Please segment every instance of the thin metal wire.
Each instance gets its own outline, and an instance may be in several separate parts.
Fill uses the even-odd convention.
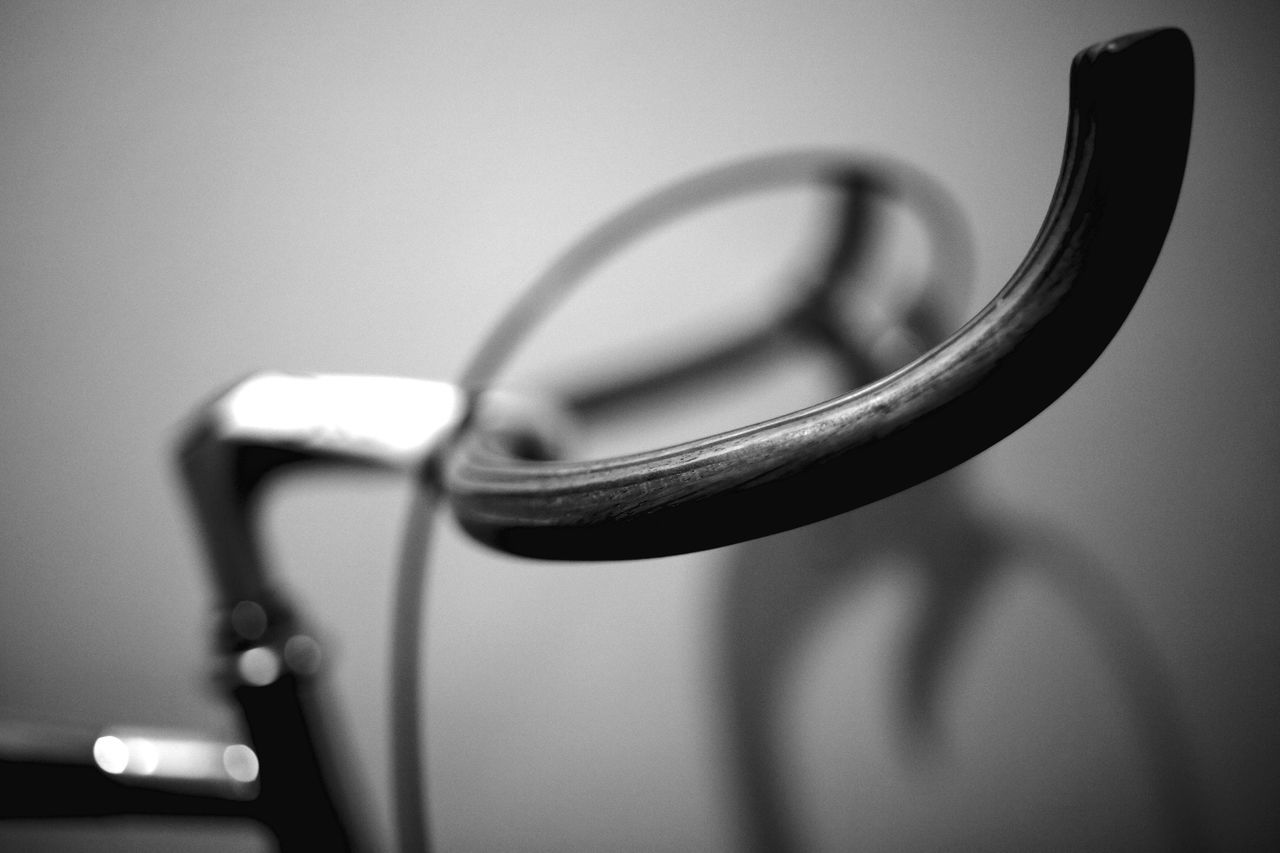
[[[475,352],[459,385],[472,396],[459,435],[471,428],[476,402],[516,349],[587,273],[641,234],[689,210],[756,189],[808,181],[840,186],[853,178],[875,178],[884,162],[840,153],[808,151],[781,153],[734,163],[677,182],[645,198],[599,226],[558,259],[524,291]],[[430,553],[436,517],[446,495],[437,470],[439,455],[432,457],[417,480],[407,516],[396,573],[391,660],[391,713],[393,808],[399,849],[405,853],[428,853],[433,847],[423,742],[422,674],[425,646],[423,626],[430,581]],[[928,180],[896,163],[893,170],[922,183]],[[951,210],[939,210],[937,216],[953,222]]]
[[[464,369],[459,386],[476,393],[489,386],[531,332],[564,300],[589,272],[637,237],[690,210],[750,192],[807,182],[840,188],[859,178],[881,193],[913,195],[923,214],[945,223],[938,231],[947,235],[958,218],[945,194],[939,193],[933,181],[924,174],[897,161],[839,151],[805,150],[780,152],[733,162],[674,182],[645,197],[605,221],[571,247],[525,289],[498,322]],[[958,258],[961,265],[968,264],[962,239],[957,247],[939,246],[943,262]]]
[[[433,460],[429,460],[422,477],[416,478],[405,525],[395,583],[392,632],[390,701],[392,745],[391,754],[394,820],[398,846],[405,853],[428,853],[432,848],[431,820],[424,760],[423,734],[426,726],[422,704],[422,668],[425,649],[424,613],[429,585],[429,558],[434,530],[442,496]]]

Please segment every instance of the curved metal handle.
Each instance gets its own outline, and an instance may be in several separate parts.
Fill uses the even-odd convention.
[[[269,609],[280,603],[258,534],[257,514],[264,489],[282,475],[304,468],[335,466],[415,473],[428,464],[465,417],[475,417],[488,434],[502,435],[508,444],[550,454],[565,426],[557,410],[502,392],[469,401],[466,393],[449,383],[398,377],[264,372],[247,377],[200,407],[182,431],[177,450],[179,465],[222,607],[231,610],[240,602],[255,602]]]
[[[1009,435],[1057,399],[1087,370],[1120,328],[1155,264],[1177,205],[1189,143],[1194,83],[1192,50],[1186,35],[1174,28],[1132,34],[1090,47],[1077,55],[1072,66],[1070,117],[1062,171],[1045,222],[1021,266],[995,298],[951,338],[894,374],[849,394],[760,424],[655,451],[601,460],[549,462],[522,459],[510,448],[476,430],[462,435],[445,472],[455,514],[471,536],[513,554],[556,559],[631,559],[689,552],[733,543],[817,521],[887,496],[955,466]]]

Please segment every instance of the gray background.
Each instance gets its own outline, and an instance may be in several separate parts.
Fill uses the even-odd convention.
[[[968,212],[977,245],[976,307],[1006,281],[1037,230],[1056,177],[1064,129],[1068,61],[1080,47],[1130,30],[1181,25],[1197,48],[1197,112],[1186,183],[1166,249],[1130,321],[1093,370],[1038,420],[961,470],[966,496],[1000,519],[1032,519],[1100,564],[1131,629],[1148,637],[1161,664],[1143,670],[1159,687],[1142,695],[1114,664],[1123,657],[1028,557],[991,579],[950,650],[938,720],[944,746],[924,758],[904,752],[895,700],[902,651],[929,575],[892,554],[832,588],[795,654],[782,721],[805,841],[815,849],[1163,849],[1169,841],[1144,745],[1172,718],[1213,837],[1226,849],[1272,849],[1278,845],[1277,512],[1277,162],[1280,8],[1270,3],[697,3],[210,4],[206,3],[3,4],[0,20],[0,695],[6,717],[167,725],[229,734],[233,720],[207,686],[208,590],[167,456],[178,423],[204,396],[261,367],[451,378],[510,298],[573,237],[625,201],[675,177],[731,158],[785,147],[823,145],[895,154],[940,178]],[[633,564],[565,566],[524,562],[484,550],[444,525],[430,610],[430,750],[439,839],[450,850],[732,849],[737,843],[716,713],[716,617],[735,550]],[[302,483],[272,504],[269,530],[289,583],[324,629],[342,707],[376,803],[387,803],[384,704],[389,577],[404,500],[403,483],[370,478]],[[618,272],[557,318],[521,358],[521,377],[575,377],[600,359],[695,338],[726,313],[762,314],[776,295],[754,266],[801,204],[780,200],[782,214],[747,212]],[[594,450],[649,446],[786,410],[824,395],[817,373],[787,372],[603,432]],[[252,831],[176,832],[128,825],[117,831],[0,827],[0,846],[258,848]],[[928,535],[931,517],[902,516],[901,529]]]

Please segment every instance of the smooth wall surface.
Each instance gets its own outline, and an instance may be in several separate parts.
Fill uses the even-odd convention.
[[[967,211],[976,246],[975,308],[1002,286],[1036,233],[1058,173],[1071,56],[1089,44],[1129,31],[1174,24],[1189,32],[1198,55],[1196,121],[1182,202],[1160,262],[1126,327],[1090,373],[1041,417],[934,489],[793,537],[669,560],[565,567],[487,552],[444,525],[430,598],[429,743],[437,831],[443,850],[728,850],[742,846],[723,716],[724,665],[737,648],[785,655],[774,684],[792,826],[807,849],[1168,849],[1172,835],[1201,828],[1220,849],[1274,849],[1280,841],[1277,813],[1280,502],[1277,175],[1280,8],[1271,3],[696,3],[81,4],[5,3],[0,11],[0,694],[4,716],[100,724],[124,722],[234,733],[234,718],[208,685],[209,590],[168,454],[178,424],[203,398],[260,368],[453,378],[504,306],[569,241],[620,204],[678,176],[751,153],[819,145],[895,155],[939,178]],[[322,628],[347,728],[380,822],[387,815],[386,674],[391,567],[405,504],[404,483],[372,477],[298,482],[274,499],[266,524],[288,584]],[[701,339],[730,316],[763,316],[777,296],[754,259],[792,233],[750,210],[704,241],[673,238],[660,262],[600,282],[523,352],[513,380],[570,379]],[[832,392],[814,370],[790,369],[600,430],[598,448],[641,448],[782,412]],[[263,849],[254,833],[128,825],[0,828],[5,848]],[[937,681],[921,676],[920,648],[937,657]],[[1020,548],[971,548],[984,534]]]

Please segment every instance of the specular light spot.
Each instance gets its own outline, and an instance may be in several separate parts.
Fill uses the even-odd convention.
[[[259,762],[255,752],[245,744],[233,744],[226,747],[223,752],[222,759],[223,766],[229,776],[236,781],[246,783],[255,781],[258,777],[259,771]]]
[[[129,748],[121,738],[107,735],[97,738],[93,747],[94,760],[101,770],[112,775],[123,773],[127,768],[129,761]]]
[[[302,375],[267,374],[252,378],[230,393],[221,405],[226,424],[240,439],[307,447],[321,455],[349,456],[369,464],[399,467],[417,464],[428,450],[463,416],[465,399],[458,389],[447,383],[392,377],[314,374]]]
[[[160,752],[155,742],[145,738],[130,738],[127,742],[129,757],[128,770],[139,775],[148,776],[155,773],[160,763]]]
[[[237,662],[237,669],[241,677],[246,683],[258,686],[264,686],[272,683],[279,677],[281,670],[281,661],[279,656],[273,649],[264,646],[252,647],[239,655]]]

